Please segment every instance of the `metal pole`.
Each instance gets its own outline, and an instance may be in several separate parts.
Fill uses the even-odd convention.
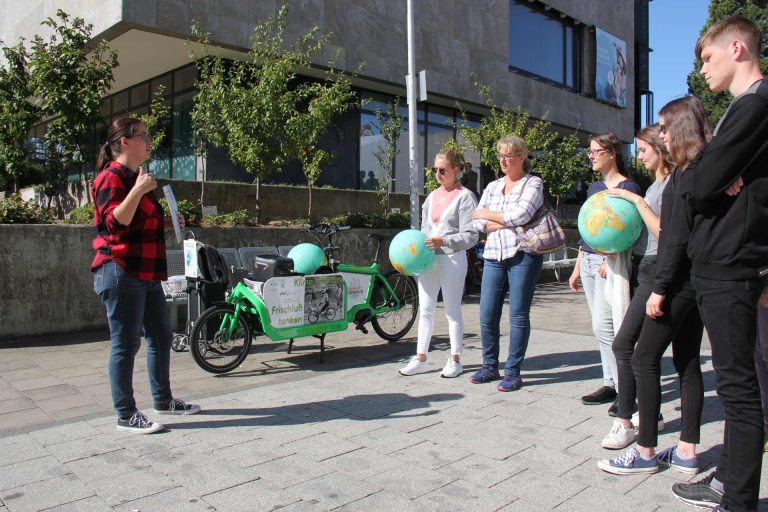
[[[408,76],[406,80],[407,92],[408,114],[409,120],[408,125],[409,143],[410,209],[411,229],[420,229],[419,208],[419,186],[416,145],[418,124],[417,119],[416,69],[415,64],[414,33],[412,0],[407,0],[407,36],[408,58]]]

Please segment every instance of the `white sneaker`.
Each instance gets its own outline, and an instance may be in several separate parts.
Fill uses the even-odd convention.
[[[449,358],[441,373],[441,378],[455,378],[463,373],[463,367],[459,361],[456,361],[449,357]]]
[[[407,365],[399,370],[399,374],[406,376],[410,376],[422,373],[429,371],[428,365],[427,361],[420,361],[417,356],[413,356],[409,361]]]
[[[657,432],[662,432],[665,428],[665,422],[662,414],[660,412],[658,419],[657,428]],[[631,420],[633,425],[636,430],[639,428],[639,412],[635,412],[632,416]]]
[[[617,420],[615,420],[611,429],[602,441],[602,447],[608,449],[622,449],[628,446],[634,442],[636,437],[635,430],[631,427],[627,428]]]

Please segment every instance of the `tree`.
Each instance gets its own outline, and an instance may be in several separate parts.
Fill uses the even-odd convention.
[[[498,107],[493,100],[491,90],[488,86],[475,81],[475,85],[489,110],[489,114],[485,116],[477,127],[464,123],[457,124],[456,128],[466,141],[469,147],[480,153],[482,163],[492,168],[497,176],[501,176],[501,169],[497,156],[496,144],[499,139],[511,135],[517,135],[525,140],[529,153],[535,160],[534,173],[540,176],[547,186],[549,193],[555,198],[558,207],[562,196],[568,193],[579,179],[585,178],[585,155],[575,134],[562,137],[551,128],[551,123],[546,118],[546,114],[540,119],[533,119],[528,112],[520,108],[511,109],[506,105]],[[461,109],[463,120],[468,121],[468,115]]]
[[[166,133],[163,123],[170,115],[171,108],[164,96],[165,96],[165,85],[159,84],[153,94],[147,113],[139,114],[129,113],[129,116],[134,117],[142,121],[147,128],[147,132],[151,137],[151,149],[153,151],[160,147],[165,139]]]
[[[500,107],[495,104],[490,87],[475,80],[479,95],[484,99],[489,112],[481,121],[479,126],[475,127],[468,124],[457,124],[456,128],[466,140],[469,147],[480,153],[481,162],[492,168],[497,176],[501,176],[501,168],[497,157],[496,142],[505,136],[514,135],[520,136],[525,140],[530,154],[535,154],[540,151],[550,148],[557,139],[557,134],[549,128],[551,123],[545,118],[533,120],[528,112],[518,107],[513,109],[506,105]],[[463,118],[466,122],[469,115],[459,106]]]
[[[18,45],[11,47],[2,46],[2,51],[8,67],[0,67],[0,131],[0,174],[6,180],[12,182],[12,188],[14,192],[18,192],[19,182],[25,169],[29,164],[29,155],[27,149],[27,140],[34,123],[40,118],[37,108],[28,100],[32,94],[28,63],[29,55],[22,40]]]
[[[768,33],[768,0],[711,0],[708,13],[708,18],[701,30],[702,35],[712,24],[729,15],[736,14],[744,16],[756,22],[764,34]],[[702,62],[698,59],[694,64],[694,68],[688,77],[688,85],[690,93],[700,98],[709,118],[710,123],[713,128],[725,112],[732,98],[727,91],[716,93],[710,91],[703,77],[700,73]],[[764,47],[760,60],[760,67],[764,75],[768,73],[768,51]]]
[[[379,132],[383,140],[383,146],[380,145],[374,154],[378,164],[384,171],[384,175],[377,180],[377,193],[384,208],[384,213],[390,212],[390,202],[394,161],[399,151],[397,144],[402,132],[403,117],[400,113],[399,108],[400,97],[395,97],[385,113],[377,109],[375,113],[379,127]]]
[[[535,158],[534,171],[547,185],[548,194],[555,198],[555,210],[559,209],[562,197],[569,193],[573,188],[574,184],[579,181],[588,181],[590,177],[590,171],[586,164],[587,158],[578,138],[574,133],[558,139],[554,148],[549,148],[543,151]]]
[[[199,76],[197,83],[198,93],[192,113],[195,137],[199,142],[199,152],[205,154],[209,143],[227,150],[232,161],[243,166],[255,179],[257,186],[257,210],[259,206],[260,179],[266,175],[280,171],[283,165],[292,160],[299,160],[310,185],[310,215],[311,211],[311,188],[322,168],[333,156],[319,147],[319,139],[327,130],[334,115],[350,107],[353,94],[348,79],[335,72],[333,63],[329,63],[330,71],[323,82],[298,81],[297,70],[310,67],[313,56],[327,45],[330,35],[316,36],[319,29],[315,27],[288,46],[284,36],[289,11],[283,5],[276,16],[254,26],[252,47],[244,61],[227,61],[211,51],[207,34],[193,26],[193,33],[201,42],[201,48],[189,51],[198,66]]]
[[[100,109],[102,98],[108,91],[113,81],[113,70],[118,64],[116,51],[110,49],[105,40],[92,45],[91,36],[93,26],[78,17],[72,18],[59,8],[55,18],[48,18],[41,24],[49,27],[54,32],[47,40],[38,35],[32,40],[30,62],[32,92],[42,117],[48,121],[44,138],[45,160],[43,165],[46,178],[45,191],[49,197],[49,208],[53,197],[65,190],[67,174],[72,167],[76,167],[82,177],[91,174],[87,168],[94,159],[96,147],[93,138],[93,130],[100,118]]]

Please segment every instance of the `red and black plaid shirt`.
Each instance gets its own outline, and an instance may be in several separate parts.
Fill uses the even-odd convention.
[[[94,182],[92,193],[95,205],[93,246],[96,254],[91,266],[92,271],[111,260],[115,261],[128,275],[146,281],[167,279],[167,268],[164,226],[164,214],[154,192],[149,192],[142,197],[133,218],[128,226],[120,224],[114,217],[114,209],[121,204],[135,184],[138,174],[112,160],[97,176]]]

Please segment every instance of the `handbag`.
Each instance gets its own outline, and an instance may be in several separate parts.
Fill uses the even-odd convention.
[[[522,226],[516,226],[515,231],[518,237],[519,245],[519,249],[528,254],[539,255],[547,254],[556,251],[565,244],[566,240],[565,234],[560,226],[552,209],[544,201],[531,220],[526,224]],[[523,190],[528,181],[523,186]]]

